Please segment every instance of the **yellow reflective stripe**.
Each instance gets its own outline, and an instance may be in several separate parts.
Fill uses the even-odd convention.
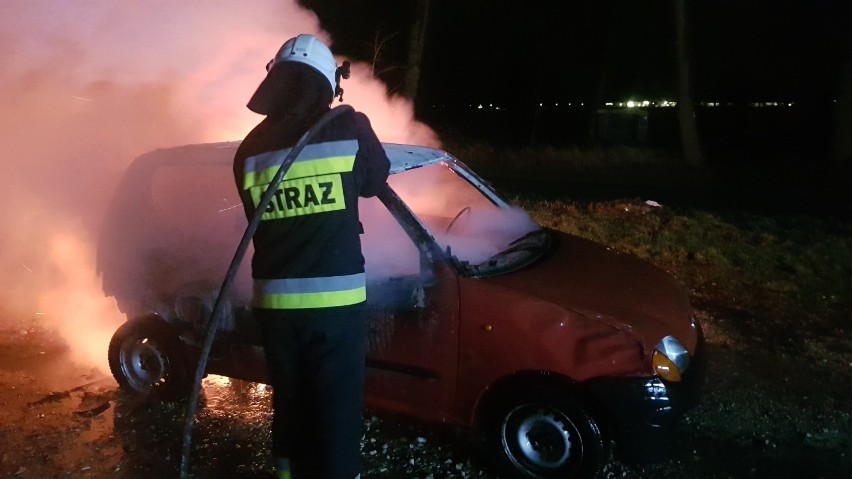
[[[293,179],[337,173],[346,173],[352,171],[355,159],[355,155],[347,155],[300,161],[293,163],[283,179]],[[248,189],[257,186],[264,186],[270,183],[279,169],[280,165],[276,165],[257,171],[246,171],[244,180],[243,189]]]
[[[269,309],[295,309],[318,308],[344,306],[356,304],[366,301],[366,287],[360,287],[355,289],[329,292],[309,293],[294,293],[272,294],[256,295],[252,302],[254,307]]]
[[[356,155],[352,155],[339,156],[305,161],[301,161],[294,163],[288,171],[284,178],[290,179],[336,173],[344,173],[352,171]]]
[[[348,140],[330,141],[319,143],[306,145],[299,154],[295,161],[296,164],[303,162],[320,159],[351,156],[355,154],[359,148],[358,141],[354,139]],[[261,153],[246,158],[243,170],[244,175],[261,172],[271,168],[279,167],[287,156],[291,153],[292,147],[279,150],[275,150]]]
[[[270,220],[340,210],[347,208],[343,191],[342,180],[339,174],[296,179],[282,182],[270,202],[261,218],[263,220]],[[266,185],[251,188],[250,192],[254,206],[259,204],[266,187]]]

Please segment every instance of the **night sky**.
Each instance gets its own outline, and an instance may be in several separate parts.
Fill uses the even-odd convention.
[[[572,102],[591,98],[599,82],[603,81],[605,98],[618,100],[630,97],[656,100],[675,97],[673,2],[666,0],[537,0],[522,2],[483,0],[432,0],[421,87],[417,104],[471,104],[495,102]],[[824,102],[834,97],[844,35],[851,29],[843,0],[689,0],[692,23],[694,80],[697,100],[731,102],[774,101]],[[409,27],[413,18],[416,0],[300,0],[318,14],[323,27],[333,35],[335,51],[357,59],[370,60],[374,54],[371,45],[377,36],[387,40],[377,67],[393,92],[400,84]]]

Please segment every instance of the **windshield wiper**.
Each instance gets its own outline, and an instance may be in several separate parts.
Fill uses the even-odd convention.
[[[546,245],[546,241],[542,241],[541,234],[547,232],[542,229],[537,229],[539,230],[532,231],[520,237],[509,243],[508,248],[494,256],[506,255],[505,254],[527,250],[531,250],[540,248]]]

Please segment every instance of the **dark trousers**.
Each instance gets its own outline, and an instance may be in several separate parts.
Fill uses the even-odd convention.
[[[273,388],[272,452],[276,457],[289,459],[293,479],[354,479],[361,470],[360,441],[363,431],[363,404],[366,346],[365,317],[363,306],[335,308],[334,312],[317,314],[315,309],[308,315],[292,310],[285,311],[256,309],[254,313],[259,320],[264,336],[266,358]]]

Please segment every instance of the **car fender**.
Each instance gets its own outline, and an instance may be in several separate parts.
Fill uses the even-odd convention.
[[[461,278],[460,283],[461,300],[459,378],[466,378],[458,385],[457,404],[459,413],[471,418],[476,404],[484,393],[501,378],[527,371],[539,371],[564,377],[577,384],[596,377],[646,375],[649,371],[641,341],[629,331],[616,328],[607,323],[544,301],[535,299],[481,279]]]

